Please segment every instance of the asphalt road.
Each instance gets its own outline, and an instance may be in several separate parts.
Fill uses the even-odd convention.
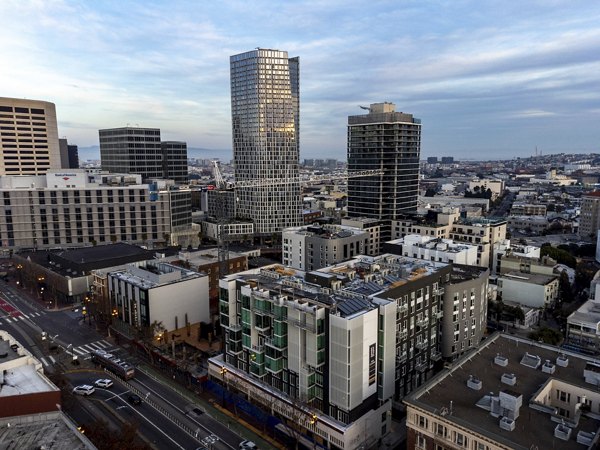
[[[75,419],[89,422],[91,415],[101,418],[111,417],[124,421],[132,421],[139,424],[139,434],[160,449],[194,449],[204,446],[218,450],[236,449],[243,439],[227,427],[206,414],[194,414],[193,409],[203,409],[198,405],[194,404],[155,378],[137,370],[136,377],[126,382],[112,377],[116,384],[110,389],[97,389],[94,394],[81,403],[88,406],[75,412]],[[75,371],[68,371],[67,375],[72,385],[91,384],[95,379],[108,377],[101,372],[91,369],[89,363],[74,367],[69,363],[74,355],[85,362],[92,350],[100,348],[127,357],[124,349],[115,346],[86,322],[81,320],[81,313],[69,311],[51,311],[24,295],[15,284],[0,281],[0,328],[9,332],[18,340],[36,357],[41,360],[46,371],[52,371],[61,363]],[[126,399],[132,391],[144,398],[142,405],[132,405]],[[57,353],[50,351],[53,345],[61,350]],[[47,332],[48,339],[42,341],[42,332]]]

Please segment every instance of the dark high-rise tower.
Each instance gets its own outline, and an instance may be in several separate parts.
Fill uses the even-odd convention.
[[[188,183],[187,146],[186,142],[174,141],[163,141],[161,144],[162,151],[163,175],[165,178],[175,180],[176,183],[180,184],[184,184]]]
[[[231,78],[231,96],[233,139],[233,150],[236,183],[241,183],[241,187],[236,187],[236,210],[238,216],[253,219],[257,233],[270,234],[291,226],[299,226],[301,222],[301,196],[299,180],[299,58],[288,58],[287,52],[267,49],[257,49],[252,51],[232,56],[230,60]],[[242,186],[247,181],[247,187]]]
[[[102,170],[106,170],[115,173],[124,173],[141,174],[144,179],[164,177],[160,133],[160,129],[154,128],[124,127],[119,128],[99,130],[101,165]]]
[[[395,105],[391,103],[378,103],[370,105],[368,115],[348,116],[348,172],[367,170],[380,170],[384,172],[380,175],[368,177],[348,178],[348,217],[365,217],[391,221],[403,213],[416,211],[418,193],[421,125],[420,120],[415,118],[410,114],[395,111]]]

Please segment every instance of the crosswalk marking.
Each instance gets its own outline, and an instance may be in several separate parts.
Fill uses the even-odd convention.
[[[79,348],[73,348],[73,351],[80,355],[83,355],[89,352],[84,351]]]
[[[44,357],[41,357],[40,359],[44,366],[49,366],[48,362],[46,361]]]
[[[8,323],[11,323],[13,321],[9,320],[11,319],[7,317],[5,318]]]
[[[57,362],[56,361],[54,357],[52,356],[48,356],[48,357],[53,364]]]
[[[81,356],[88,354],[96,350],[107,349],[113,345],[105,340],[100,340],[90,343],[81,345],[73,348],[74,352]]]

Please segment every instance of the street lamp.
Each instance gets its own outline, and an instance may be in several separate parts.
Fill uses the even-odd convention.
[[[225,379],[225,374],[226,374],[228,370],[226,367],[222,366],[220,370],[220,373],[222,377],[222,382],[223,386],[222,387],[223,391],[222,402],[223,406],[225,406],[225,392],[226,388]]]

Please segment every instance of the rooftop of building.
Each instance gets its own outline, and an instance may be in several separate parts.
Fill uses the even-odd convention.
[[[50,270],[64,276],[74,277],[87,275],[90,271],[105,268],[122,265],[128,263],[152,259],[156,256],[156,252],[144,249],[138,246],[124,243],[114,243],[114,244],[84,247],[75,249],[51,251],[36,251],[20,253],[18,257],[29,260]]]
[[[600,300],[588,300],[575,311],[568,316],[568,322],[574,324],[587,324],[594,325],[595,329],[599,323],[600,325]]]
[[[430,236],[424,236],[416,234],[412,234],[401,238],[387,242],[387,244],[398,245],[413,245],[419,248],[442,251],[449,253],[458,253],[472,249],[476,250],[476,246],[463,243],[454,242],[453,240],[449,239],[437,238]]]
[[[594,191],[583,194],[583,197],[600,197],[600,190],[596,191]]]
[[[487,225],[494,226],[506,224],[506,218],[502,217],[493,217],[472,217],[468,218],[462,217],[454,224],[457,225],[466,225],[485,226]]]
[[[57,387],[44,375],[41,363],[11,335],[4,330],[0,330],[0,354],[7,354],[0,364],[0,397],[7,397],[45,392],[58,391]],[[11,349],[11,345],[16,345],[15,350]]]
[[[277,264],[230,275],[227,279],[239,279],[254,285],[258,289],[268,290],[277,295],[283,294],[293,299],[317,303],[323,306],[335,308],[345,317],[372,309],[376,306],[370,302],[372,298],[387,290],[404,285],[412,281],[434,273],[442,268],[447,268],[447,264],[386,254],[375,257],[360,256],[348,261],[307,273]]]
[[[487,267],[479,267],[467,265],[457,264],[453,264],[452,269],[450,273],[450,284],[460,283],[466,281],[478,278],[489,271]]]
[[[150,289],[208,276],[206,275],[164,262],[148,261],[146,263],[130,264],[123,270],[110,273],[110,277],[119,279],[132,285],[145,289]]]
[[[14,417],[0,419],[0,447],[4,449],[41,449],[64,450],[91,450],[96,448],[69,420],[61,411]]]
[[[582,449],[573,436],[567,442],[555,439],[554,432],[561,419],[556,417],[555,394],[549,395],[545,405],[539,394],[541,389],[554,380],[561,381],[561,390],[577,389],[597,393],[597,386],[584,382],[584,370],[592,359],[569,352],[563,353],[559,348],[512,336],[496,334],[488,339],[483,345],[456,362],[451,369],[446,369],[404,400],[409,405],[421,408],[446,420],[516,450],[561,448],[566,449]],[[505,431],[499,427],[500,417],[493,417],[490,412],[491,397],[498,397],[501,391],[513,398],[521,396],[523,402],[513,431]],[[580,420],[573,434],[582,431],[595,434],[600,426],[598,416],[594,414]],[[542,372],[542,364],[555,369],[553,374]],[[504,374],[505,378],[517,379],[512,386],[501,381]],[[555,364],[560,354],[565,357],[561,361],[566,367]],[[467,383],[481,386],[479,390],[468,387]],[[551,421],[552,416],[558,421]]]
[[[166,258],[167,263],[176,261],[188,263],[192,266],[200,267],[212,264],[219,263],[219,248],[211,248],[202,250],[190,252],[191,251],[184,251],[180,252],[176,255]],[[229,260],[237,258],[248,257],[241,253],[236,253],[230,249],[227,256]]]
[[[502,275],[500,278],[503,279],[508,279],[521,282],[539,285],[545,285],[557,279],[557,276],[551,275],[544,275],[540,274],[528,273],[517,271],[513,271]]]
[[[282,231],[285,233],[291,233],[314,237],[318,237],[322,239],[336,239],[347,238],[352,236],[361,235],[368,236],[368,233],[364,230],[352,227],[340,225],[322,225],[315,224],[306,226],[287,228]]]

